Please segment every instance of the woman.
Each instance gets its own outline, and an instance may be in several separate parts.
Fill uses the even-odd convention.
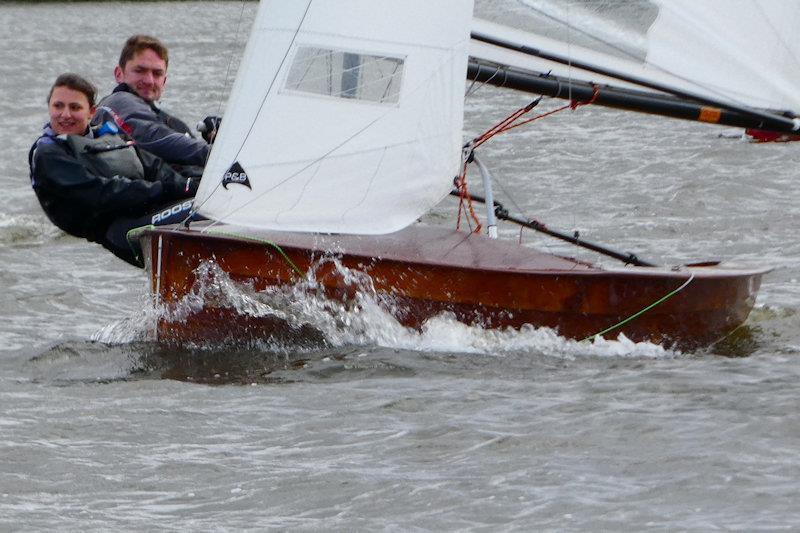
[[[116,135],[117,129],[111,124],[106,124],[96,130],[89,127],[89,122],[95,111],[96,90],[90,82],[75,74],[67,73],[57,78],[48,95],[49,122],[31,149],[29,156],[32,186],[45,213],[54,224],[69,234],[99,243],[119,257],[136,266],[143,266],[137,248],[130,245],[125,237],[128,230],[150,223],[149,213],[162,211],[165,205],[194,196],[199,181],[181,176],[160,159],[135,147],[133,142]],[[186,216],[190,203],[185,201],[184,209],[175,209],[172,217],[160,219],[162,224],[179,221]]]

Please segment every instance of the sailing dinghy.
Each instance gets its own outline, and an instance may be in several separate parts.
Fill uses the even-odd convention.
[[[256,291],[267,291],[313,279],[314,290],[339,301],[353,301],[354,291],[372,290],[378,302],[404,326],[419,327],[432,317],[446,312],[463,322],[489,328],[549,327],[568,338],[583,339],[602,334],[689,348],[711,344],[743,324],[753,306],[764,269],[743,270],[706,266],[667,268],[629,265],[611,269],[549,254],[477,233],[414,224],[451,191],[454,176],[460,176],[469,156],[462,149],[463,98],[472,20],[472,0],[407,0],[400,2],[369,0],[306,1],[298,2],[261,2],[229,103],[195,202],[195,210],[209,220],[188,225],[148,227],[138,234],[157,304],[174,309],[202,292],[203,275],[209,264]],[[239,313],[233,305],[208,298],[184,307],[184,313],[164,313],[158,321],[157,336],[163,343],[241,341],[279,335],[295,327],[277,314]],[[362,280],[356,284],[348,272],[360,272]]]

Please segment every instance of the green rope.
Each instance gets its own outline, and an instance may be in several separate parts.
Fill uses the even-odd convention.
[[[141,247],[137,244],[133,243],[138,242],[138,238],[145,230],[156,227],[151,224],[130,229],[126,234],[126,240],[135,258],[139,263],[140,268],[144,268],[143,259],[141,252]]]
[[[282,249],[278,244],[268,240],[250,236],[236,234],[234,233],[209,229],[207,232],[216,235],[235,238],[244,241],[253,242],[267,245],[275,249],[283,258],[292,269],[301,277],[305,277],[306,273],[301,270]]]
[[[134,240],[138,240],[139,235],[146,230],[151,229],[156,227],[151,224],[142,226],[130,229],[126,234],[126,238],[130,243]]]
[[[694,272],[691,272],[689,279],[680,286],[651,304],[630,316],[619,322],[595,334],[586,337],[579,342],[583,342],[606,334],[625,325],[643,314],[661,304],[685,288],[694,278]]]
[[[268,240],[229,232],[214,230],[207,230],[207,232],[220,236],[234,238],[239,240],[258,243],[267,245],[275,249],[283,258],[292,269],[301,277],[305,277],[306,273],[301,270],[282,249],[278,244]],[[157,227],[152,224],[130,229],[125,237],[130,241],[138,238],[140,234],[147,230],[153,229]]]

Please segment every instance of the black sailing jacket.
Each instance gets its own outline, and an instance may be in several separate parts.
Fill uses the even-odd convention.
[[[144,170],[144,179],[131,179],[119,175],[105,176],[96,174],[80,161],[64,138],[55,136],[47,126],[45,132],[32,147],[29,156],[32,186],[45,213],[54,224],[71,235],[102,243],[106,229],[117,218],[143,215],[166,203],[192,195],[186,186],[187,180],[160,159],[142,150],[135,149]]]
[[[190,128],[183,122],[141,98],[126,84],[122,83],[117,86],[111,94],[103,98],[99,103],[92,124],[97,126],[112,120],[127,134],[136,141],[139,147],[159,157],[174,166],[185,166],[204,167],[211,148],[204,140],[193,137]]]

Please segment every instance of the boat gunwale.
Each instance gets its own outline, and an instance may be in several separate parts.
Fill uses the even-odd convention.
[[[694,279],[718,279],[762,276],[772,271],[773,267],[750,267],[733,265],[722,267],[717,265],[703,266],[662,266],[650,267],[627,265],[620,267],[602,267],[576,259],[556,255],[523,246],[522,248],[532,253],[573,263],[576,268],[567,269],[519,268],[511,267],[501,268],[497,265],[470,265],[463,263],[448,263],[422,258],[406,259],[384,255],[371,255],[361,252],[345,252],[340,250],[309,247],[296,244],[287,244],[252,235],[254,230],[237,226],[223,226],[229,230],[224,233],[208,232],[173,224],[175,225],[152,226],[144,228],[137,238],[141,238],[148,234],[172,234],[191,239],[210,239],[255,245],[274,244],[284,251],[288,250],[345,256],[366,261],[403,262],[431,267],[448,266],[471,271],[503,272],[524,275],[556,275],[561,274],[573,276],[610,277],[629,275],[636,277],[663,277],[686,281],[694,275]],[[262,230],[271,235],[276,234],[315,236],[324,238],[349,237],[378,237],[374,235],[356,235],[292,232],[277,230]],[[423,226],[437,230],[458,231],[434,226]],[[490,240],[494,243],[507,241]],[[463,233],[465,238],[469,237],[469,233]]]

